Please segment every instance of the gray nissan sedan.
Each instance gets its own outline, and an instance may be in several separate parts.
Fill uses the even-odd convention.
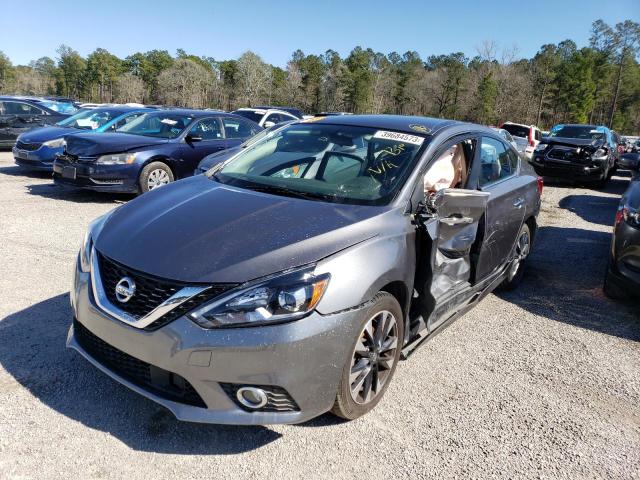
[[[67,343],[99,369],[135,391],[165,406],[183,421],[238,424],[299,423],[329,411],[352,420],[371,410],[383,397],[399,361],[498,287],[512,289],[520,282],[536,231],[542,182],[499,133],[480,125],[418,117],[353,115],[328,117],[296,122],[271,133],[206,173],[151,191],[95,220],[90,226],[78,256],[71,298],[74,316]]]

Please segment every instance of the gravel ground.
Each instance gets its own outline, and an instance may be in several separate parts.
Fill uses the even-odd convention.
[[[72,264],[88,221],[129,199],[68,190],[53,185],[47,175],[28,174],[14,165],[9,152],[0,152],[0,299],[0,478],[203,478],[376,478],[475,477],[640,478],[640,311],[637,306],[612,302],[603,296],[601,286],[613,217],[620,193],[625,189],[629,178],[615,177],[605,192],[564,186],[546,186],[539,233],[525,281],[516,292],[488,296],[481,304],[402,363],[383,401],[371,414],[351,423],[340,422],[327,415],[299,426],[235,427],[181,423],[158,405],[129,391],[96,370],[77,354],[63,348],[71,314],[67,295]]]

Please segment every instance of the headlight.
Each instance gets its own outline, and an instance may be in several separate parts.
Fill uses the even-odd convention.
[[[310,270],[306,269],[282,275],[233,292],[220,299],[212,301],[189,314],[190,318],[201,327],[209,329],[214,328],[253,326],[286,322],[302,318],[310,313],[316,306],[324,294],[329,281],[329,274],[314,276]]]
[[[540,143],[535,147],[535,151],[538,152],[544,151],[547,147],[547,144],[541,143]]]
[[[64,138],[57,138],[59,139],[54,139],[49,141],[43,142],[43,145],[52,148],[61,148],[66,146],[66,142]]]
[[[606,156],[607,155],[607,151],[605,149],[601,148],[597,149],[592,155],[593,158],[601,158]]]
[[[111,154],[100,156],[95,163],[107,165],[122,164],[131,164],[135,160],[137,153],[121,153],[119,154]]]
[[[83,240],[79,253],[79,266],[81,271],[87,273],[90,271],[91,252],[93,244],[93,240],[100,232],[106,220],[109,216],[111,212],[110,212],[95,219],[90,223]]]

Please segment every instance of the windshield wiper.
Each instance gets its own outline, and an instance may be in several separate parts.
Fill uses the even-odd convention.
[[[296,190],[281,186],[269,185],[261,185],[259,186],[251,186],[243,187],[251,190],[265,193],[269,193],[303,199],[310,200],[325,199],[329,197],[325,195],[302,192]]]

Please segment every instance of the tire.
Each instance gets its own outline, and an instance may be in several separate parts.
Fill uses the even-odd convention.
[[[611,259],[609,259],[606,270],[603,285],[603,291],[607,297],[613,300],[625,300],[629,299],[629,296],[625,290],[618,285],[614,277],[611,273]]]
[[[143,168],[139,176],[139,188],[142,193],[145,193],[160,186],[165,185],[174,181],[174,177],[172,172],[168,165],[160,161],[156,161],[148,164]]]
[[[524,276],[525,267],[531,250],[531,231],[529,225],[525,222],[522,226],[518,234],[515,249],[515,254],[516,256],[512,261],[508,269],[508,277],[500,284],[499,289],[507,291],[514,290],[521,282]]]
[[[404,320],[401,307],[394,296],[386,292],[379,292],[373,299],[372,303],[365,311],[359,330],[358,336],[351,345],[348,358],[344,367],[332,413],[346,420],[353,420],[367,413],[377,405],[386,391],[392,379],[399,360],[404,336]],[[352,369],[361,373],[351,382]],[[390,326],[388,335],[383,334],[387,329],[382,325]],[[378,331],[382,334],[382,340],[375,336]],[[381,344],[386,350],[379,348]],[[367,383],[369,387],[367,394]]]

